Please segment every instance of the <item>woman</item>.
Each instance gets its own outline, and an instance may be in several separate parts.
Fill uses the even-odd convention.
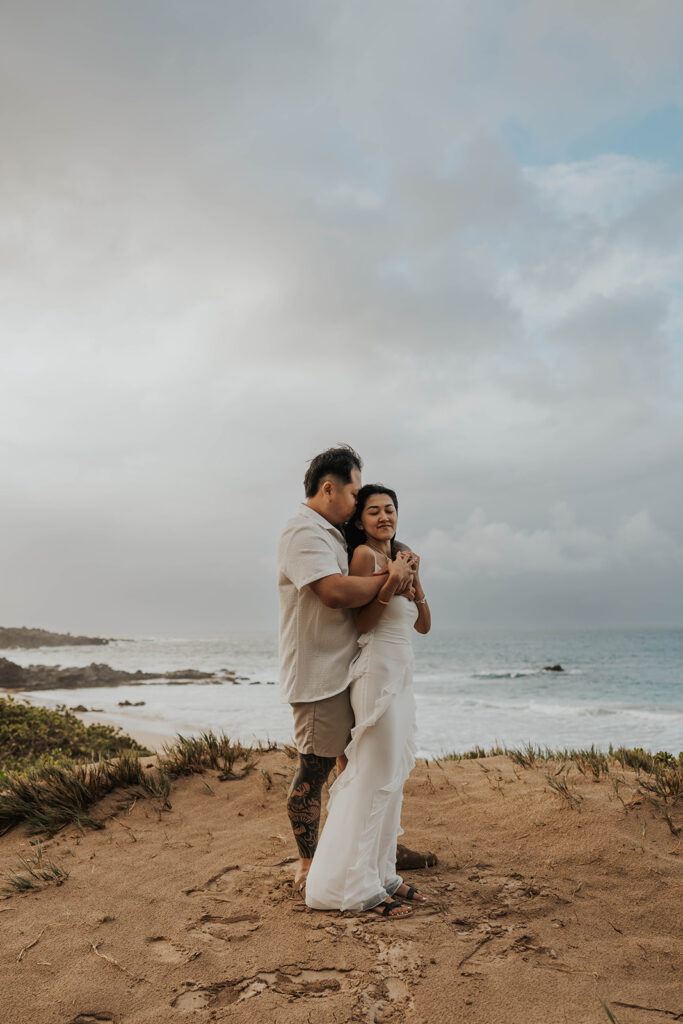
[[[369,910],[391,917],[408,916],[411,908],[391,897],[426,902],[425,897],[396,874],[396,841],[399,834],[403,786],[415,762],[415,704],[412,686],[413,656],[411,642],[412,628],[427,634],[432,621],[419,576],[419,557],[395,541],[398,505],[395,491],[380,484],[366,485],[359,492],[355,516],[347,528],[351,575],[368,576],[379,570],[389,569],[387,579],[371,603],[353,612],[359,633],[359,652],[351,666],[349,684],[355,724],[345,753],[349,763],[331,787],[327,819],[306,882],[306,903],[314,909]],[[414,602],[398,595],[397,567],[401,561],[408,560],[414,568]]]

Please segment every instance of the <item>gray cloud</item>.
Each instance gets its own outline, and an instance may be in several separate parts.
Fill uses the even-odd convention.
[[[609,118],[680,97],[679,39],[683,18],[676,5],[662,4],[644,26],[636,4],[605,4],[599,17],[582,5],[501,4],[494,20],[476,3],[398,9],[389,5],[255,4],[29,4],[11,12],[2,43],[4,159],[0,168],[0,302],[0,442],[3,460],[1,621],[113,632],[274,626],[274,549],[281,525],[299,499],[306,459],[328,444],[347,439],[365,454],[367,479],[384,479],[401,493],[401,531],[424,547],[425,573],[436,595],[437,623],[674,621],[683,609],[678,574],[681,440],[680,261],[674,238],[681,176],[657,161],[599,152],[594,159],[523,168],[504,142],[507,122],[521,122],[542,148],[559,151]]]

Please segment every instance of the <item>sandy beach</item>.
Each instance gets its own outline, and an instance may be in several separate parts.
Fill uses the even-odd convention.
[[[372,1022],[545,1024],[549,1021],[595,1024],[608,1019],[598,1000],[604,998],[620,1024],[673,1021],[681,1014],[681,845],[659,813],[635,791],[635,773],[625,768],[615,789],[611,776],[597,783],[572,769],[569,776],[575,806],[549,788],[550,762],[523,769],[508,758],[418,763],[407,784],[403,820],[408,845],[438,853],[438,867],[412,874],[432,900],[407,920],[386,921],[374,916],[309,911],[291,886],[293,846],[283,803],[294,763],[282,749],[263,754],[247,779],[220,782],[214,770],[176,780],[170,793],[171,809],[159,812],[148,798],[130,799],[119,789],[93,808],[104,829],[82,833],[68,827],[43,844],[44,854],[70,873],[63,883],[0,901],[0,955],[5,982],[0,988],[0,1020],[20,1024],[215,1022]],[[30,839],[19,826],[0,839],[0,871],[6,873],[31,851]]]

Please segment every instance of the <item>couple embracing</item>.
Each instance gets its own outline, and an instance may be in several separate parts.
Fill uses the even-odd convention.
[[[411,911],[408,901],[425,902],[427,897],[403,881],[397,870],[434,864],[437,858],[398,847],[403,786],[415,762],[415,704],[412,685],[413,663],[411,632],[428,633],[432,621],[419,576],[419,557],[395,539],[398,508],[397,494],[382,484],[361,485],[362,459],[349,445],[323,451],[311,461],[304,480],[306,500],[283,530],[278,549],[280,616],[280,675],[282,700],[291,704],[299,763],[286,804],[300,856],[294,884],[304,892],[311,908],[375,912],[387,917],[404,917]],[[318,843],[322,788],[336,762],[337,778],[331,788],[326,823]]]

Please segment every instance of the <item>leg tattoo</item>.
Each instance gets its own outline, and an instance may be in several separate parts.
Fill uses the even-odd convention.
[[[300,754],[298,768],[289,791],[287,809],[301,858],[312,858],[317,845],[321,807],[321,794],[323,786],[335,764],[335,758],[323,757],[312,754]]]

